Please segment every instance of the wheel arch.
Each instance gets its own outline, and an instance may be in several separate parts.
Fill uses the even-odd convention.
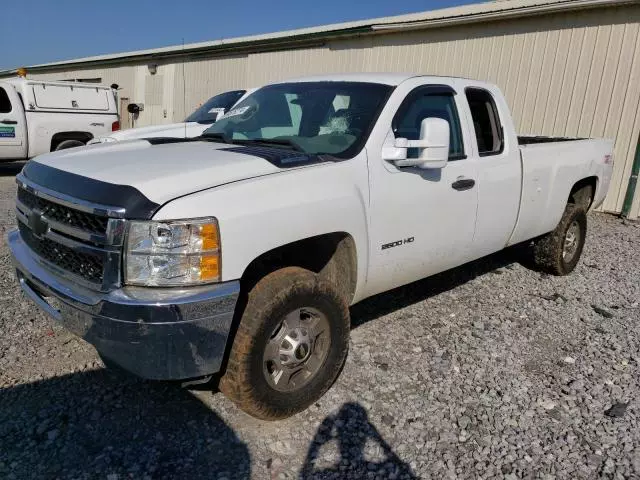
[[[50,151],[55,151],[59,144],[67,140],[76,140],[86,144],[89,140],[93,139],[93,135],[89,132],[77,131],[66,131],[64,132],[58,132],[54,134],[51,138]]]
[[[241,290],[247,292],[263,277],[272,272],[285,267],[295,266],[307,269],[317,274],[333,283],[339,292],[344,293],[346,301],[350,304],[356,292],[358,270],[356,245],[352,236],[346,232],[332,232],[302,239],[283,245],[263,253],[249,263],[245,269],[240,280],[241,284]]]
[[[582,179],[576,182],[571,189],[567,203],[570,204],[582,205],[587,212],[593,203],[595,196],[598,183],[598,178],[595,176],[591,176]]]

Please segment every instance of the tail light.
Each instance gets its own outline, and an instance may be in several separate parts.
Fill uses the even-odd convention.
[[[120,130],[120,122],[118,121],[116,121],[112,123],[112,131],[116,131]]]

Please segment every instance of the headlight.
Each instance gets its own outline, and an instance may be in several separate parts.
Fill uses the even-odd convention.
[[[125,283],[132,285],[155,286],[186,286],[213,282],[220,280],[220,239],[218,225],[215,218],[203,218],[205,219],[158,222],[154,221],[130,221],[128,231],[125,256]]]
[[[110,137],[98,137],[92,139],[87,143],[88,145],[106,143],[112,142],[116,142],[117,140],[116,138]]]

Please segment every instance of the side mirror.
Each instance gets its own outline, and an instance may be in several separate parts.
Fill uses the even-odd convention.
[[[383,159],[393,162],[398,167],[406,167],[415,166],[425,169],[440,169],[445,167],[447,163],[449,154],[449,141],[450,129],[449,124],[446,120],[434,117],[422,119],[419,140],[408,140],[405,138],[396,138],[393,146],[383,147]],[[407,158],[407,148],[419,148],[419,153],[417,158]]]

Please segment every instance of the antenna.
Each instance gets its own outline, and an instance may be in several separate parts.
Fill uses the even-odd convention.
[[[186,88],[185,65],[185,58],[184,53],[185,49],[184,36],[182,39],[182,49],[183,53],[182,62],[182,70],[183,92],[183,117],[186,112]],[[184,138],[187,139],[187,124],[185,120],[184,125]]]

